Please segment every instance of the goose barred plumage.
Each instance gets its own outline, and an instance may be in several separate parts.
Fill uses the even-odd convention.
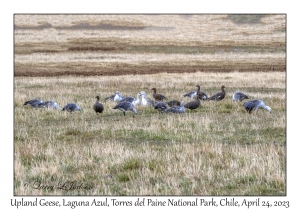
[[[232,101],[243,101],[245,99],[249,99],[248,96],[241,92],[236,92],[233,94]]]
[[[42,100],[38,99],[35,99],[27,101],[22,105],[26,106],[24,105],[29,105],[35,108],[35,109],[39,108],[43,108],[44,106],[44,102]]]
[[[63,107],[62,111],[67,111],[71,113],[75,112],[76,111],[80,111],[81,113],[82,109],[75,103],[71,103],[67,104],[67,105]]]
[[[135,109],[133,104],[131,104],[133,103],[128,101],[124,101],[119,103],[112,109],[118,109],[122,111],[125,117],[125,112],[130,110],[131,111],[135,113],[136,114],[137,114],[137,110]]]
[[[180,105],[181,106],[174,106],[166,110],[167,114],[168,112],[177,113],[184,113],[185,112],[184,101],[182,101]]]
[[[154,102],[154,109],[156,109],[161,112],[164,113],[168,106],[167,103],[163,102]]]
[[[253,111],[257,111],[259,109],[265,109],[269,112],[271,113],[272,109],[263,102],[265,101],[259,100],[250,100],[252,101],[248,101],[243,104],[244,107],[249,114],[253,113],[251,112]]]

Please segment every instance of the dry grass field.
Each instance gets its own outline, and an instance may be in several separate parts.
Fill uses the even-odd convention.
[[[15,195],[22,195],[286,195],[286,122],[285,73],[281,72],[270,73],[206,73],[198,72],[182,74],[125,75],[118,77],[112,76],[72,77],[68,76],[55,78],[39,77],[34,78],[22,77],[15,77]],[[209,95],[220,91],[220,87],[223,83],[227,88],[226,98],[220,102],[203,101],[200,108],[194,111],[187,111],[183,114],[159,114],[151,107],[137,107],[138,115],[129,112],[124,117],[121,111],[111,109],[116,103],[111,101],[104,102],[103,98],[119,90],[124,95],[134,95],[143,90],[151,97],[151,88],[155,87],[171,99],[190,101],[182,95],[195,88],[195,84],[201,84],[203,90]],[[58,110],[34,109],[22,105],[24,101],[37,97],[46,100],[56,100],[61,107],[70,102],[76,102],[84,111],[71,114]],[[250,115],[243,109],[242,102],[232,102],[231,97],[235,90],[245,91],[251,99],[261,98],[272,108],[272,113],[262,110]],[[93,186],[93,190],[46,190],[34,189],[34,182],[50,185],[71,181]],[[105,108],[103,115],[96,115],[92,108],[96,95],[100,95]],[[30,187],[23,187],[25,183],[31,183]]]
[[[286,195],[286,15],[128,15],[14,15],[14,195]],[[226,85],[226,98],[221,101],[202,101],[198,109],[180,114],[160,114],[151,107],[136,106],[138,113],[127,112],[125,117],[121,111],[112,109],[116,103],[111,101],[104,102],[104,98],[118,91],[125,95],[136,96],[137,92],[144,91],[152,98],[151,88],[156,87],[158,92],[169,98],[187,102],[191,100],[182,96],[195,88],[198,83],[209,97],[220,91],[221,85]],[[61,107],[75,101],[84,111],[71,114],[58,110],[36,109],[23,105],[25,101],[36,98],[56,101]],[[265,109],[249,115],[243,108],[243,102],[232,102],[232,94],[236,91],[243,91],[252,99],[262,99],[273,109],[270,114]],[[104,113],[97,115],[92,108],[97,94],[104,106]]]
[[[15,76],[47,76],[72,75],[109,75],[132,74],[148,74],[160,72],[176,73],[185,72],[195,72],[200,71],[204,72],[257,71],[286,71],[285,55],[286,49],[286,15],[244,15],[240,16],[230,15],[15,15],[14,51],[15,55]]]

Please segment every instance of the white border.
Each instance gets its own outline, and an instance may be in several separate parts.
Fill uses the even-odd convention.
[[[220,13],[224,14],[229,13],[280,13],[287,14],[287,107],[287,158],[288,162],[287,173],[287,196],[279,197],[261,197],[270,201],[279,200],[289,200],[291,207],[288,209],[299,209],[299,203],[297,193],[299,189],[298,174],[299,170],[298,157],[299,159],[298,142],[299,140],[295,132],[298,126],[297,118],[298,110],[298,92],[297,85],[299,76],[299,55],[298,51],[299,47],[299,17],[298,4],[285,1],[258,0],[246,1],[235,0],[235,1],[216,0],[204,1],[176,1],[166,2],[154,0],[150,1],[111,1],[91,1],[87,0],[79,2],[73,1],[59,1],[55,0],[49,1],[21,1],[11,0],[1,4],[1,61],[1,115],[2,116],[1,123],[2,138],[1,151],[1,177],[0,190],[1,194],[0,205],[4,209],[15,208],[10,205],[10,199],[21,199],[21,197],[13,197],[13,14],[18,13],[104,13],[108,14],[113,13],[198,13]],[[119,197],[115,197],[118,199],[127,200],[135,200],[139,197],[129,197],[131,198]],[[70,200],[77,200],[80,198],[66,197]],[[52,199],[62,200],[65,197],[56,197]],[[153,197],[160,199],[166,199],[169,197]],[[232,209],[232,207],[224,207],[221,209]],[[239,201],[245,197],[238,197]],[[86,197],[80,197],[83,201]],[[211,197],[203,197],[208,200]],[[216,197],[217,200],[223,197]],[[79,206],[75,209],[82,209]],[[34,199],[34,197],[29,197],[29,199]],[[65,209],[70,209],[70,207],[65,207]],[[39,200],[44,197],[38,197]],[[246,197],[248,200],[252,197]],[[51,197],[45,197],[47,199]]]

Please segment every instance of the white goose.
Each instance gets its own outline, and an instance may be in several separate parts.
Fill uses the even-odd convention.
[[[57,109],[61,110],[62,108],[56,103],[58,102],[52,101],[47,101],[43,102],[44,107],[48,109]]]
[[[139,105],[141,104],[140,95],[140,93],[138,93],[136,98],[132,103],[134,106]]]
[[[123,98],[123,96],[121,95],[119,91],[116,91],[113,101],[118,102],[120,102]]]
[[[149,100],[146,96],[146,93],[143,91],[141,91],[140,94],[142,96],[141,105],[146,106],[150,104],[151,104]]]

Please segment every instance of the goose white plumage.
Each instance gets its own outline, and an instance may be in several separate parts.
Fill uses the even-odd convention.
[[[139,94],[138,92],[137,97],[132,103],[134,106],[139,105],[141,104],[140,93]]]
[[[119,91],[116,91],[113,101],[118,102],[120,102],[123,98],[123,96],[121,95]]]
[[[57,109],[61,110],[63,108],[59,107],[60,106],[56,103],[58,102],[52,101],[45,101],[44,103],[43,101],[43,106],[48,109]]]
[[[148,99],[145,92],[143,91],[141,91],[140,94],[142,99],[141,100],[141,105],[146,106],[150,104],[153,104],[151,102],[153,101],[149,99]]]

